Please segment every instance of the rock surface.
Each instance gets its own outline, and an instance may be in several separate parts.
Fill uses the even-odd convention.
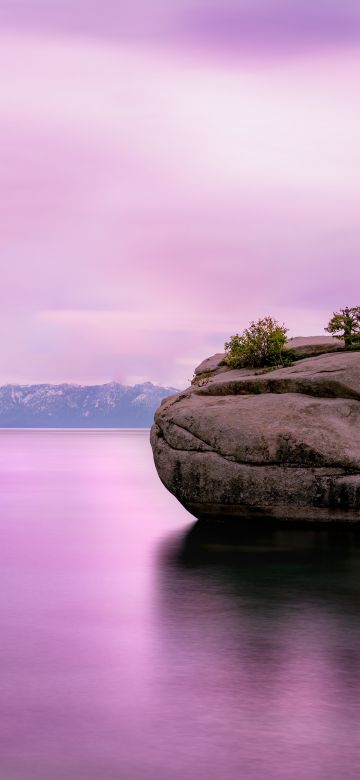
[[[300,358],[316,356],[322,354],[342,351],[344,348],[344,341],[331,336],[315,336],[313,337],[295,337],[288,340],[285,348],[290,349]],[[229,370],[226,366],[225,361],[226,353],[222,352],[213,355],[203,361],[196,367],[194,372],[195,376],[203,373],[224,371]]]
[[[261,517],[292,521],[333,521],[360,522],[360,352],[346,352],[342,351],[299,360],[291,367],[264,372],[246,369],[232,370],[213,361],[213,371],[204,377],[200,371],[188,389],[164,400],[156,413],[151,433],[151,440],[156,467],[163,483],[193,515],[201,519],[215,519]]]
[[[220,368],[225,368],[225,362],[224,364],[226,353],[224,352],[222,353],[217,353],[210,357],[205,359],[201,364],[195,368],[194,374],[197,375],[204,373],[216,371]]]
[[[297,337],[289,339],[286,346],[293,351],[300,357],[309,357],[331,352],[335,352],[343,350],[345,345],[343,340],[330,336],[316,336],[314,337]]]

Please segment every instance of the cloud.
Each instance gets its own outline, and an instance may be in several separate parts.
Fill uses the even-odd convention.
[[[294,51],[313,49],[337,45],[358,44],[360,36],[360,8],[357,0],[328,0],[324,2],[314,2],[310,0],[295,3],[291,0],[224,0],[220,3],[216,0],[154,0],[138,0],[132,3],[120,3],[116,0],[103,0],[101,7],[96,0],[31,0],[12,0],[2,9],[4,22],[28,29],[48,29],[70,35],[83,34],[93,37],[133,42],[139,41],[198,49],[206,48],[215,51],[243,53]]]
[[[0,68],[8,76],[0,84],[0,178],[4,197],[0,205],[0,239],[4,270],[0,287],[0,324],[4,331],[1,380],[98,381],[137,375],[181,385],[190,364],[221,348],[226,337],[247,324],[249,319],[269,313],[288,323],[294,333],[321,331],[328,311],[350,300],[359,281],[358,182],[360,110],[354,98],[360,74],[360,61],[350,52],[334,51],[290,61],[287,68],[273,61],[266,64],[216,63],[211,59],[183,58],[177,53],[139,44],[111,45],[92,40],[4,33],[1,37]]]

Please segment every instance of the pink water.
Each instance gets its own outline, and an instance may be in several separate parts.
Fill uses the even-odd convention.
[[[327,532],[275,532],[238,540],[236,548],[193,527],[193,520],[160,483],[154,469],[147,432],[2,432],[0,439],[0,780],[255,780],[357,780],[360,774],[360,561],[357,534],[329,536]]]

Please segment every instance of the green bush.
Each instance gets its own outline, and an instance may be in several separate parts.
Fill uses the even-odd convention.
[[[250,368],[267,367],[272,367],[280,365],[289,365],[292,361],[292,356],[284,349],[287,339],[286,335],[288,330],[284,325],[280,325],[277,321],[268,316],[255,322],[251,322],[248,328],[244,330],[242,334],[237,334],[231,337],[229,341],[225,343],[225,349],[227,353],[225,360],[226,364],[233,368],[252,367]]]
[[[344,340],[346,349],[359,348],[360,344],[360,306],[342,309],[338,312],[334,312],[325,330],[333,335],[337,338]]]

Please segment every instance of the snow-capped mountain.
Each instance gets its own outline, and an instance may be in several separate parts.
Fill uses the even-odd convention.
[[[0,387],[0,427],[147,427],[152,424],[154,412],[163,398],[178,392],[175,388],[157,386],[149,382],[128,386],[114,382],[96,386],[86,386],[65,384],[57,385],[46,384],[32,385],[8,385]]]

